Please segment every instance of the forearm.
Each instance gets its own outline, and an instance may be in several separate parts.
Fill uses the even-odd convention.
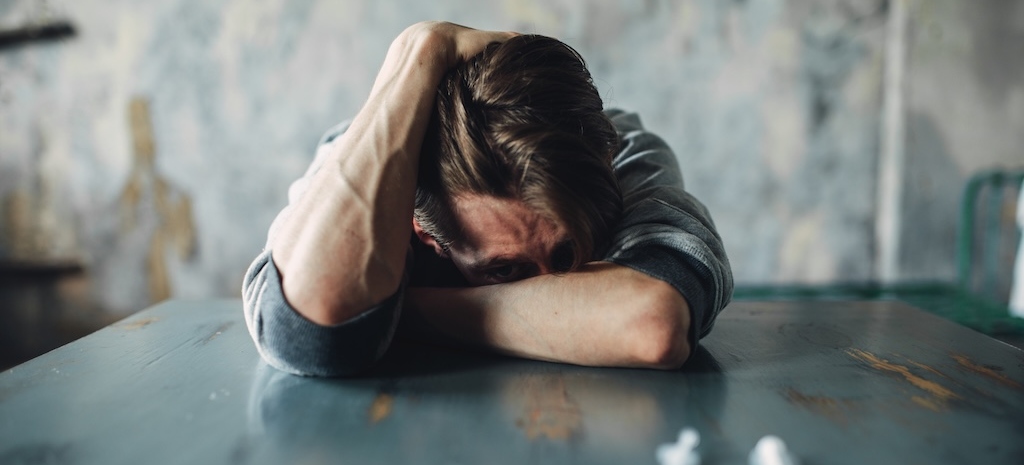
[[[343,323],[394,294],[401,282],[409,239],[420,150],[440,80],[448,69],[478,53],[490,42],[507,40],[512,33],[479,31],[444,22],[422,22],[409,27],[392,43],[367,102],[344,134],[336,142],[329,157],[312,180],[308,189],[269,242],[277,268],[281,271],[283,290],[290,305],[311,321],[324,325]]]
[[[466,344],[489,347],[501,352],[521,357],[594,366],[613,366],[673,368],[682,364],[689,356],[688,332],[689,312],[685,299],[670,285],[628,268],[605,262],[595,262],[567,275],[544,275],[512,283],[461,289],[410,288],[405,311],[413,312],[442,337]]]
[[[322,324],[332,324],[345,321],[394,293],[400,283],[410,233],[418,156],[439,80],[447,65],[434,57],[430,35],[407,31],[392,44],[369,98],[344,135],[336,142],[328,159],[314,177],[307,192],[292,208],[292,212],[270,242],[276,264],[281,273],[284,292],[290,304],[310,320]]]

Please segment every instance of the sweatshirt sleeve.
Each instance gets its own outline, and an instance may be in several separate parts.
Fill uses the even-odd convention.
[[[246,273],[243,284],[244,315],[247,327],[259,353],[266,363],[282,371],[305,376],[343,376],[365,371],[385,353],[393,337],[399,319],[405,285],[404,281],[397,292],[384,301],[345,323],[332,326],[319,325],[303,317],[286,301],[281,286],[281,281],[270,250],[265,250],[254,261]]]
[[[408,282],[408,271],[396,293],[349,321],[335,326],[323,326],[306,319],[291,306],[284,295],[280,274],[275,264],[269,244],[278,227],[291,212],[292,207],[306,191],[311,178],[323,163],[334,139],[348,128],[344,123],[330,130],[321,140],[315,159],[304,176],[293,183],[288,191],[289,203],[276,217],[268,234],[268,245],[253,261],[244,277],[242,285],[243,307],[246,324],[261,357],[270,365],[285,372],[307,376],[340,376],[353,374],[367,369],[383,355],[392,340],[399,319],[404,291]],[[412,259],[410,250],[408,260]]]
[[[692,354],[695,350],[698,340],[709,333],[718,314],[730,302],[733,286],[732,272],[720,237],[706,208],[684,189],[682,176],[676,157],[661,138],[645,130],[636,114],[611,109],[608,114],[619,133],[621,141],[620,151],[613,160],[613,168],[623,193],[624,212],[604,259],[631,268],[668,283],[681,293],[690,307],[691,319],[689,334]]]

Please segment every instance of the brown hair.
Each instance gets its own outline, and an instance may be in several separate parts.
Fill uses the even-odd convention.
[[[590,260],[607,241],[622,209],[621,195],[610,164],[619,142],[615,129],[603,112],[603,104],[582,57],[573,48],[553,38],[535,35],[523,35],[487,47],[485,51],[449,72],[439,86],[435,110],[422,149],[414,215],[420,225],[446,249],[462,236],[452,213],[450,200],[457,195],[474,194],[521,200],[530,208],[564,227],[571,238],[572,257],[562,257],[555,265],[564,272]]]

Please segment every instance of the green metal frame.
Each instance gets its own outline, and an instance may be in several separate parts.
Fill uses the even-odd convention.
[[[1020,186],[1024,179],[1024,170],[983,172],[971,177],[963,192],[956,248],[957,256],[957,282],[926,282],[889,284],[869,283],[843,283],[820,285],[737,286],[733,299],[742,300],[758,299],[799,300],[872,300],[883,299],[900,300],[935,314],[952,320],[987,334],[1024,334],[1024,319],[1011,316],[1005,304],[971,290],[971,274],[974,263],[974,231],[980,193],[988,187],[993,189],[993,195],[989,195],[985,232],[986,236],[982,259],[984,291],[989,291],[998,270],[1000,219],[997,213],[1004,199],[1004,187],[1009,186]]]
[[[990,187],[993,193],[989,198],[989,208],[987,208],[986,244],[997,244],[1000,231],[999,216],[992,211],[998,211],[1003,201],[1004,186],[1020,186],[1024,180],[1024,170],[1012,172],[997,170],[977,174],[970,179],[964,190],[962,201],[957,248],[957,282],[964,289],[970,289],[971,268],[973,264],[974,230],[978,199],[983,188]],[[996,264],[998,253],[998,247],[986,247],[984,259],[984,272],[986,276],[983,282],[990,283],[994,281],[994,273],[998,272]]]

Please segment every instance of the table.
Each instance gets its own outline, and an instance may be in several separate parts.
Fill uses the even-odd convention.
[[[1024,351],[898,302],[735,302],[725,310],[702,348],[681,371],[599,369],[530,361],[407,343],[396,344],[372,372],[350,379],[312,379],[283,374],[261,363],[243,322],[240,301],[168,301],[0,374],[0,463],[205,464],[359,463],[518,464],[654,464],[657,445],[674,441],[681,427],[695,427],[700,433],[703,464],[744,463],[757,440],[768,433],[781,437],[804,464],[959,463],[1024,464]]]

